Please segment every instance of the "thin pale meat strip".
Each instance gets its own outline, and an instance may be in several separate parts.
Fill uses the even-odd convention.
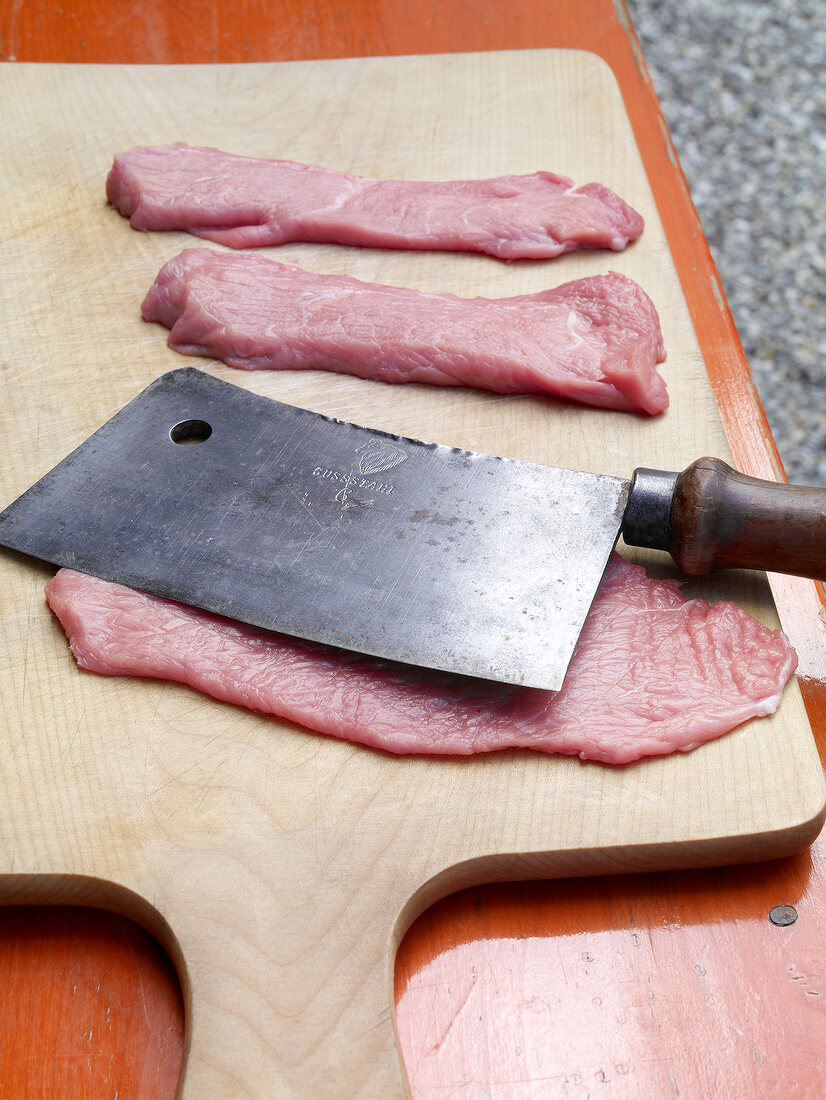
[[[413,382],[441,386],[470,386],[500,393],[544,394],[599,407],[656,415],[668,406],[667,388],[655,365],[666,357],[657,311],[648,296],[633,280],[616,273],[588,277],[537,293],[497,299],[459,297],[367,283],[345,276],[316,274],[257,255],[189,248],[163,266],[142,305],[143,317],[170,328],[169,346],[184,354],[210,356],[241,369],[325,369],[393,383]]]
[[[552,258],[577,248],[622,250],[643,231],[643,218],[610,189],[596,182],[577,187],[566,177],[546,172],[489,179],[434,182],[379,180],[289,161],[261,159],[181,144],[136,148],[116,156],[105,186],[109,202],[140,230],[183,230],[237,249],[297,242],[316,242],[379,248],[484,252],[503,260]]]
[[[46,586],[48,602],[63,626],[80,667],[107,675],[139,676],[178,681],[225,702],[277,716],[318,732],[398,754],[466,755],[510,748],[526,748],[622,765],[644,757],[691,750],[754,717],[773,713],[798,659],[781,630],[770,630],[730,603],[683,599],[678,582],[648,578],[643,570],[614,555],[595,601],[561,692],[553,693],[434,673],[348,653],[261,630],[63,568]]]

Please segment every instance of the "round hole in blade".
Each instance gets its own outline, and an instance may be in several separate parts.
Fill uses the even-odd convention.
[[[212,426],[201,419],[190,419],[178,423],[170,429],[169,436],[172,441],[179,445],[195,445],[206,441],[212,433]]]

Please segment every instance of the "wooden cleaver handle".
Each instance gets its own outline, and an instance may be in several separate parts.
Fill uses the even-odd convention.
[[[638,470],[633,481],[623,534],[627,543],[667,549],[681,570],[689,575],[702,575],[719,566],[759,569],[822,579],[826,578],[826,489],[774,483],[741,474],[719,459],[706,457],[699,459],[678,476],[657,471]]]

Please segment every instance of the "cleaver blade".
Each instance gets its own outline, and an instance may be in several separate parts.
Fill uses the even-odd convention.
[[[553,690],[558,689],[619,531],[628,489],[627,481],[495,457],[384,433],[267,399],[190,367],[165,373],[0,514],[0,544],[35,557],[275,631],[405,663]]]
[[[161,376],[0,515],[0,546],[264,628],[370,655],[439,670],[550,690],[559,690],[618,535],[631,545],[667,550],[683,572],[698,576],[721,564],[826,578],[826,489],[773,483],[746,476],[714,458],[701,458],[680,474],[641,468],[629,480],[485,455],[374,430],[267,399],[194,368],[182,368]]]

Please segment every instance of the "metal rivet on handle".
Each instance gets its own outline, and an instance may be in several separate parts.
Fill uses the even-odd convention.
[[[772,923],[778,926],[787,926],[793,924],[797,919],[798,915],[796,909],[789,905],[782,904],[774,907],[769,913],[769,918]]]

